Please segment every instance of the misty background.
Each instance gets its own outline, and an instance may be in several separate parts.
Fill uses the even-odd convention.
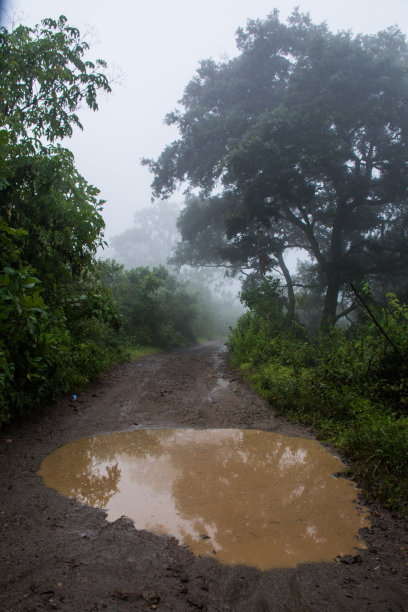
[[[90,44],[90,59],[102,58],[108,62],[108,74],[112,80],[112,94],[100,96],[98,113],[84,108],[79,115],[85,130],[77,130],[65,144],[74,153],[77,169],[91,183],[100,189],[100,197],[106,201],[103,212],[106,225],[105,236],[108,246],[99,255],[103,258],[112,258],[128,267],[165,264],[172,247],[178,239],[176,220],[184,198],[182,191],[177,192],[170,201],[152,203],[150,185],[152,178],[147,168],[140,165],[141,158],[157,158],[164,147],[178,136],[175,128],[164,125],[164,116],[173,110],[202,59],[211,58],[217,61],[236,56],[235,33],[238,27],[245,26],[247,19],[263,19],[277,7],[283,20],[290,15],[297,3],[285,0],[209,0],[205,2],[176,0],[171,3],[161,0],[148,3],[119,0],[114,3],[107,0],[8,0],[2,4],[2,23],[8,28],[18,24],[33,25],[48,17],[55,18],[64,13],[71,25],[78,27]],[[299,3],[300,11],[308,12],[315,23],[326,21],[331,30],[351,30],[355,33],[373,33],[396,24],[405,34],[408,30],[408,0],[343,0],[339,2],[326,2],[322,0],[308,0]],[[217,291],[222,287],[223,270],[218,274],[213,270],[201,276]],[[240,283],[224,281],[223,288],[229,296],[236,295]],[[294,270],[300,253],[294,252],[287,256],[289,266]]]

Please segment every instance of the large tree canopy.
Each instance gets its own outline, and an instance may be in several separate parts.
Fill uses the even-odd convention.
[[[283,263],[284,252],[293,247],[305,249],[313,260],[325,294],[323,321],[335,321],[340,292],[348,281],[406,271],[408,259],[407,241],[408,135],[408,47],[402,34],[395,28],[370,36],[353,36],[350,32],[331,33],[325,25],[314,24],[296,10],[286,24],[281,23],[276,10],[264,21],[251,21],[237,33],[238,56],[225,62],[204,61],[187,87],[181,101],[182,109],[168,115],[167,122],[178,127],[180,138],[165,148],[158,160],[148,162],[154,175],[153,192],[156,197],[168,197],[179,183],[187,182],[188,190],[199,189],[201,196],[199,223],[193,219],[198,200],[190,198],[180,221],[182,236],[192,248],[202,241],[208,252],[201,257],[256,264],[261,273]],[[188,259],[189,245],[181,251]],[[210,257],[211,235],[214,248]]]

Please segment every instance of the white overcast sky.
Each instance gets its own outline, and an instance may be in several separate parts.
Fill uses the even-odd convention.
[[[104,211],[107,240],[132,226],[134,212],[149,205],[151,176],[146,168],[139,165],[141,157],[157,157],[163,148],[175,138],[177,132],[163,124],[165,114],[173,110],[185,87],[197,68],[199,60],[211,57],[216,61],[236,53],[234,33],[239,26],[245,26],[246,19],[265,18],[275,7],[280,10],[281,18],[286,18],[297,4],[303,12],[309,12],[313,22],[326,21],[332,30],[351,30],[355,32],[373,33],[395,24],[407,35],[408,31],[408,0],[254,0],[109,0],[5,0],[3,23],[7,26],[7,15],[26,25],[32,25],[47,17],[67,16],[69,23],[82,30],[94,27],[92,56],[105,59],[110,67],[117,66],[123,74],[121,84],[115,85],[113,93],[100,99],[98,112],[82,112],[84,131],[78,131],[66,145],[74,152],[78,169],[88,181],[101,189],[101,197],[107,201]]]

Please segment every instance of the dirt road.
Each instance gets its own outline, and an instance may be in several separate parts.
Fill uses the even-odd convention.
[[[274,611],[400,611],[408,609],[408,538],[406,522],[394,519],[384,512],[372,507],[372,527],[363,534],[368,547],[359,558],[315,564],[301,564],[297,568],[261,571],[243,566],[232,567],[219,564],[215,559],[196,557],[173,538],[136,530],[127,518],[108,523],[103,511],[84,506],[45,487],[37,472],[44,457],[63,444],[82,437],[140,427],[249,428],[273,431],[293,436],[311,437],[311,433],[275,416],[271,410],[227,365],[227,355],[221,342],[212,343],[145,358],[132,363],[118,366],[81,394],[76,402],[67,397],[21,425],[13,425],[0,433],[1,547],[0,582],[0,611],[66,610],[82,612],[142,610]]]

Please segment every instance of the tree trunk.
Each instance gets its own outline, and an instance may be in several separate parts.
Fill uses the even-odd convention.
[[[341,272],[342,240],[342,228],[345,211],[344,203],[339,202],[336,209],[333,221],[333,227],[331,235],[330,248],[330,259],[325,266],[325,274],[327,286],[321,323],[321,328],[334,326],[336,321],[336,314],[338,302],[338,297],[341,285]]]
[[[283,257],[282,253],[278,255],[279,265],[286,281],[288,297],[287,308],[287,312],[286,316],[289,322],[294,319],[295,311],[295,295],[293,286],[293,282],[289,271],[285,263]]]
[[[340,288],[340,280],[338,271],[334,271],[328,275],[327,286],[324,303],[322,318],[320,327],[323,328],[334,326],[336,319],[336,313],[338,301],[338,296]]]

